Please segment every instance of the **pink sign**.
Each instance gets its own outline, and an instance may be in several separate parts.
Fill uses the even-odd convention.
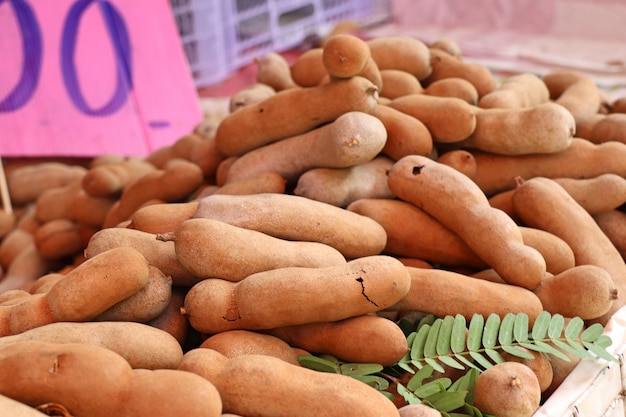
[[[187,64],[168,0],[0,0],[0,156],[12,157],[33,156],[66,156],[87,157],[113,153],[129,156],[144,156],[157,149],[170,144],[191,131],[202,118],[196,90]]]

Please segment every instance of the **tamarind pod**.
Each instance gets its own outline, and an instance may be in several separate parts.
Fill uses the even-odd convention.
[[[367,79],[358,76],[315,87],[285,90],[260,102],[245,107],[225,117],[219,125],[215,137],[219,151],[226,156],[241,155],[251,150],[285,138],[301,134],[333,120],[345,113],[355,111],[369,113],[376,104],[378,93],[377,87]],[[343,100],[335,100],[334,97],[341,97]],[[299,117],[292,117],[297,113]]]
[[[5,236],[0,243],[0,266],[7,268],[20,253],[34,243],[34,234],[20,228],[15,228]]]
[[[49,416],[49,414],[45,414],[37,409],[38,408],[31,407],[25,404],[3,395],[0,395],[0,408],[4,412],[13,417],[42,417]]]
[[[109,163],[103,163],[90,167],[84,176],[81,181],[82,189],[89,195],[96,197],[103,197],[118,196],[128,184],[143,176],[156,170],[156,167],[147,160],[136,158],[124,158],[124,159],[113,161]]]
[[[6,176],[8,190],[13,204],[17,206],[24,205],[28,203],[35,202],[39,195],[45,191],[53,188],[62,187],[83,177],[87,171],[85,167],[78,165],[69,165],[62,162],[42,162],[15,167],[7,172]]]
[[[296,84],[302,87],[311,87],[319,85],[320,81],[328,74],[322,60],[323,51],[323,47],[316,47],[305,51],[299,55],[291,65],[290,69],[292,78]]]
[[[185,299],[184,312],[193,328],[201,332],[210,334],[232,329],[261,330],[290,325],[337,320],[383,310],[403,297],[408,292],[409,278],[404,266],[401,262],[390,256],[377,255],[355,259],[345,264],[318,268],[288,267],[255,273],[238,282],[232,282],[220,279],[206,279],[191,287]],[[341,303],[336,302],[337,297],[341,299]]]
[[[286,58],[280,54],[275,52],[268,52],[263,55],[255,58],[253,60],[256,65],[256,81],[271,87],[276,91],[280,91],[296,87],[298,87],[291,75],[291,70],[290,65]]]
[[[621,208],[593,215],[594,220],[620,253],[622,257],[626,260],[626,214]]]
[[[170,299],[166,307],[160,315],[151,320],[146,323],[148,325],[164,331],[172,335],[178,342],[180,346],[184,346],[187,342],[187,336],[189,332],[189,324],[186,318],[180,311],[184,304],[184,299],[188,288],[180,287],[172,287]]]
[[[543,177],[537,177],[526,180],[520,181],[513,198],[515,210],[519,217],[526,225],[548,231],[564,240],[571,248],[575,254],[576,265],[594,265],[605,269],[611,275],[615,287],[620,294],[626,292],[626,264],[616,248],[588,212],[569,195],[565,189],[552,179]],[[606,323],[613,313],[624,304],[623,298],[614,301],[611,309],[596,320],[601,323]]]
[[[498,155],[491,153],[474,150],[469,153],[474,161],[464,163],[475,165],[476,169],[470,177],[482,190],[488,196],[516,187],[515,177],[528,178],[538,177],[559,178],[565,177],[574,178],[586,178],[595,177],[605,173],[613,173],[626,178],[626,165],[621,162],[626,159],[626,144],[618,142],[608,142],[601,144],[594,144],[587,140],[574,137],[570,146],[564,151],[552,154],[506,155]],[[455,161],[454,157],[450,156],[445,161]],[[463,155],[468,156],[467,151],[463,150]]]
[[[9,290],[0,293],[0,305],[11,305],[22,301],[26,297],[30,295],[28,291],[21,289],[15,289]]]
[[[57,261],[45,258],[39,251],[35,243],[33,242],[16,256],[8,266],[0,282],[0,293],[8,290],[24,288],[35,282],[38,278],[59,266]]]
[[[398,362],[409,350],[405,335],[397,324],[390,320],[376,315],[362,315],[337,321],[329,322],[312,323],[274,328],[264,332],[282,339],[290,345],[321,354],[329,354],[345,362],[360,363],[376,363],[385,366],[390,366]]]
[[[554,178],[554,180],[566,190],[591,216],[616,209],[626,202],[626,178],[616,174],[610,173],[606,173],[595,177],[585,178]]]
[[[502,83],[498,85],[496,89],[481,97],[477,104],[480,108],[520,108],[533,107],[550,101],[550,92],[544,81],[540,77],[533,73],[520,73],[505,78]]]
[[[185,220],[191,218],[197,209],[198,205],[198,200],[180,203],[164,203],[145,206],[139,209],[131,216],[128,228],[142,231],[153,234],[162,233],[174,230]]]
[[[276,90],[269,85],[258,82],[242,88],[231,95],[229,102],[229,112],[231,113],[241,108],[251,104],[257,103],[267,98],[276,94]]]
[[[398,257],[418,258],[432,263],[450,266],[466,266],[474,268],[485,268],[487,264],[474,253],[460,237],[432,216],[412,203],[397,199],[359,199],[348,205],[347,210],[369,217],[378,223],[385,229],[387,236],[387,242],[383,252]],[[402,222],[397,221],[402,218]],[[419,240],[415,236],[420,236]]]
[[[262,417],[285,417],[293,415],[295,409],[300,417],[310,417],[323,415],[329,417],[356,415],[363,417],[400,417],[397,409],[391,401],[375,389],[351,377],[340,374],[323,373],[289,363],[281,359],[265,355],[245,355],[229,358],[212,349],[196,348],[185,353],[178,369],[197,374],[211,382],[217,389],[223,402],[223,412]],[[292,380],[297,380],[299,384],[293,384]],[[340,391],[337,387],[343,387]]]
[[[281,175],[275,172],[263,172],[255,176],[236,181],[226,183],[210,193],[204,195],[204,196],[212,194],[223,194],[240,195],[266,193],[274,193],[281,194],[286,192],[287,184],[287,180]]]
[[[486,196],[472,180],[449,166],[419,155],[409,155],[396,162],[389,172],[388,179],[390,189],[399,198],[416,205],[435,218],[459,236],[473,252],[499,273],[506,282],[529,289],[535,288],[541,281],[546,271],[546,262],[537,250],[524,244],[522,235],[516,223],[505,213],[490,206]]]
[[[225,195],[215,194],[201,199],[194,217],[204,217],[219,220],[230,224],[263,232],[269,235],[289,240],[301,240],[325,243],[337,249],[348,259],[352,259],[364,256],[379,254],[384,247],[387,238],[384,228],[371,218],[325,203],[289,194],[276,194],[266,193],[249,195]],[[319,219],[328,219],[320,223]]]
[[[592,129],[588,137],[589,140],[594,143],[602,143],[610,141],[617,141],[622,143],[626,143],[626,133],[624,133],[626,129],[626,113],[613,113],[604,116],[594,124]]]
[[[281,359],[289,363],[299,366],[296,352],[287,342],[280,338],[269,334],[247,330],[233,329],[211,335],[200,344],[200,348],[212,349],[219,352],[229,358],[235,357],[248,354],[255,354],[271,356]]]
[[[455,40],[448,38],[440,38],[429,44],[428,47],[431,49],[438,49],[443,51],[459,59],[462,58],[462,51],[459,45]]]
[[[75,180],[62,186],[51,188],[40,193],[35,202],[35,214],[39,223],[44,223],[51,220],[62,219],[71,219],[72,206],[74,198],[82,188],[81,182],[81,178],[76,178]]]
[[[575,266],[576,262],[575,256],[571,247],[561,238],[545,230],[526,226],[519,226],[522,233],[523,240],[525,244],[538,250],[542,255],[546,262],[546,271],[554,275],[558,274]]]
[[[477,105],[479,98],[478,92],[474,84],[463,78],[457,77],[451,77],[447,78],[443,78],[429,83],[426,88],[422,89],[424,94],[442,97],[453,97],[461,99],[472,105]]]
[[[395,160],[397,160],[409,154],[430,155],[433,150],[433,139],[430,132],[424,123],[418,119],[408,114],[387,105],[378,104],[373,111],[372,114],[382,122],[387,132],[387,139],[381,153]]]
[[[429,77],[424,83],[426,87],[431,83],[444,78],[457,77],[465,79],[474,85],[478,92],[479,98],[496,89],[497,85],[495,78],[488,67],[478,63],[465,61],[436,48],[430,48],[430,64],[432,71]]]
[[[407,36],[386,36],[384,37],[373,38],[366,41],[369,47],[372,58],[376,63],[380,70],[389,69],[396,69],[405,71],[413,75],[420,81],[426,79],[431,73],[430,53],[428,48],[424,42],[416,38]]]
[[[426,269],[410,267],[406,267],[411,277],[411,285],[408,294],[400,301],[387,309],[394,311],[419,311],[441,317],[459,314],[470,320],[474,314],[480,314],[486,317],[491,314],[497,314],[502,317],[509,313],[527,313],[531,325],[543,309],[541,302],[537,296],[530,290],[514,285],[499,283],[471,277],[451,271],[436,269]]]
[[[401,96],[411,94],[424,92],[419,80],[414,75],[402,70],[392,69],[387,69],[385,70],[379,70],[381,75],[382,87],[380,91],[380,97],[383,97],[392,100]]]
[[[565,107],[571,112],[575,119],[587,115],[597,113],[601,107],[602,98],[599,88],[593,79],[589,76],[579,71],[573,70],[560,69],[551,71],[543,75],[542,78],[550,93],[550,98],[555,102]]]

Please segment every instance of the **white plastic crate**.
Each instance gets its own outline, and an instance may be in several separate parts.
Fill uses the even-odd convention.
[[[230,73],[252,62],[254,58],[271,51],[280,52],[296,46],[310,36],[318,33],[343,20],[353,20],[365,25],[383,21],[391,16],[391,7],[388,0],[174,0],[170,0],[173,12],[196,86],[204,86],[216,83],[227,77]]]

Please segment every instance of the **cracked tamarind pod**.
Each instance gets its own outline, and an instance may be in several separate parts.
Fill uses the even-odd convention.
[[[382,254],[353,260],[342,265],[318,268],[288,267],[255,273],[236,283],[220,279],[206,279],[193,286],[187,294],[182,312],[187,316],[192,327],[201,332],[210,334],[233,329],[259,330],[299,324],[339,320],[359,315],[380,311],[396,303],[409,292],[410,276],[405,266],[397,259]]]

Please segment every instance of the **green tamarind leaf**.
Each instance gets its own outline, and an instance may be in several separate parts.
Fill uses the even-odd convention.
[[[362,375],[361,376],[377,373],[383,370],[384,368],[381,364],[367,363],[343,363],[339,368],[341,373],[345,375],[352,376]]]
[[[327,359],[310,355],[299,355],[297,358],[299,362],[303,367],[318,371],[332,373],[341,373],[339,366],[335,363]]]
[[[465,403],[466,392],[459,391],[451,392],[446,391],[442,391],[433,394],[423,399],[429,402],[433,407],[441,412],[447,412],[455,410],[463,406]]]
[[[401,395],[408,404],[422,404],[421,400],[403,385],[399,383],[396,387],[396,390],[399,395]]]
[[[418,331],[415,334],[411,348],[410,356],[412,360],[420,359],[421,360],[424,356],[424,346],[430,330],[431,326],[427,324],[420,327]]]
[[[554,314],[551,318],[548,330],[548,334],[549,338],[554,339],[561,337],[563,331],[564,323],[564,317],[559,314]]]
[[[466,368],[451,356],[447,355],[442,355],[438,357],[439,361],[448,366],[452,368],[462,370]]]
[[[467,327],[466,326],[466,320],[464,316],[458,313],[454,318],[454,323],[453,325],[450,343],[450,347],[453,353],[457,353],[461,352],[465,350],[465,344]]]
[[[414,389],[414,394],[421,399],[425,399],[430,396],[436,393],[443,392],[450,386],[452,382],[449,378],[439,378],[424,384],[415,390]]]
[[[442,323],[442,320],[439,319],[434,322],[431,327],[428,335],[425,342],[424,347],[424,354],[423,352],[425,358],[432,358],[437,356],[437,350],[436,350],[438,338]]]
[[[485,354],[490,358],[492,362],[496,363],[500,363],[505,362],[505,360],[497,349],[487,348],[485,350]]]
[[[528,340],[529,332],[528,328],[529,328],[528,316],[524,313],[520,313],[515,316],[514,326],[513,331],[515,340],[519,342],[525,342]]]
[[[500,316],[496,314],[490,314],[487,319],[484,326],[482,338],[482,343],[485,348],[493,348],[497,341],[499,332],[499,328],[501,321]]]
[[[604,332],[604,329],[602,325],[598,323],[594,323],[585,329],[580,336],[583,341],[588,342],[596,342]]]
[[[579,342],[575,340],[566,339],[567,344],[572,348],[573,354],[581,358],[585,358],[592,359],[593,355],[589,352],[582,346],[581,346]]]
[[[531,334],[532,340],[541,340],[545,338],[547,334],[549,325],[550,324],[551,314],[546,311],[542,311],[536,318],[532,328]]]
[[[492,363],[483,356],[480,352],[474,351],[470,351],[469,353],[473,360],[481,366],[486,369],[491,367]]]
[[[572,347],[567,343],[561,340],[555,339],[550,341],[558,348],[563,351],[575,356],[579,357],[579,353],[576,349]],[[568,362],[570,361],[569,356],[567,360]]]
[[[578,339],[582,330],[584,326],[584,321],[579,317],[572,317],[565,328],[564,336],[568,339]]]
[[[509,345],[513,343],[513,329],[515,321],[515,314],[511,313],[507,313],[502,319],[501,321],[498,339],[499,344],[503,346],[505,345]]]
[[[454,322],[455,320],[453,316],[445,316],[441,322],[441,326],[437,340],[436,349],[437,355],[447,355],[450,353],[451,345],[451,338]]]
[[[386,390],[389,386],[389,382],[385,378],[373,375],[354,375],[353,378],[365,383],[380,391]]]
[[[437,371],[438,372],[443,373],[446,371],[445,370],[437,360],[438,359],[428,357],[423,360],[429,365],[433,367],[433,369]]]
[[[455,381],[453,383],[448,389],[448,391],[465,391],[469,393],[473,392],[476,383],[476,379],[478,375],[478,370],[474,368],[470,368],[464,375],[460,377]]]
[[[430,365],[426,365],[418,370],[414,376],[408,381],[407,388],[412,391],[413,391],[420,387],[425,379],[430,378],[433,374],[434,370]]]
[[[564,360],[567,360],[567,356],[562,352],[551,345],[547,343],[540,341],[533,341],[535,342],[521,344],[522,346],[534,351],[544,353],[550,354]]]
[[[467,341],[467,349],[471,351],[477,351],[481,346],[482,334],[484,326],[484,316],[475,313],[470,321],[468,332]]]
[[[526,350],[521,349],[517,346],[513,345],[503,345],[502,348],[503,351],[517,357],[527,359],[533,359],[534,357],[531,353]]]
[[[467,367],[472,368],[476,368],[478,367],[464,356],[465,355],[459,354],[455,354],[454,357],[461,363],[465,364]]]
[[[605,335],[604,334],[597,338],[597,341],[596,339],[595,344],[604,348],[606,348],[612,345],[612,339],[609,337],[611,336]]]
[[[603,348],[593,343],[583,341],[584,346],[590,351],[597,356],[607,361],[614,362],[619,362],[618,358],[615,357]]]

